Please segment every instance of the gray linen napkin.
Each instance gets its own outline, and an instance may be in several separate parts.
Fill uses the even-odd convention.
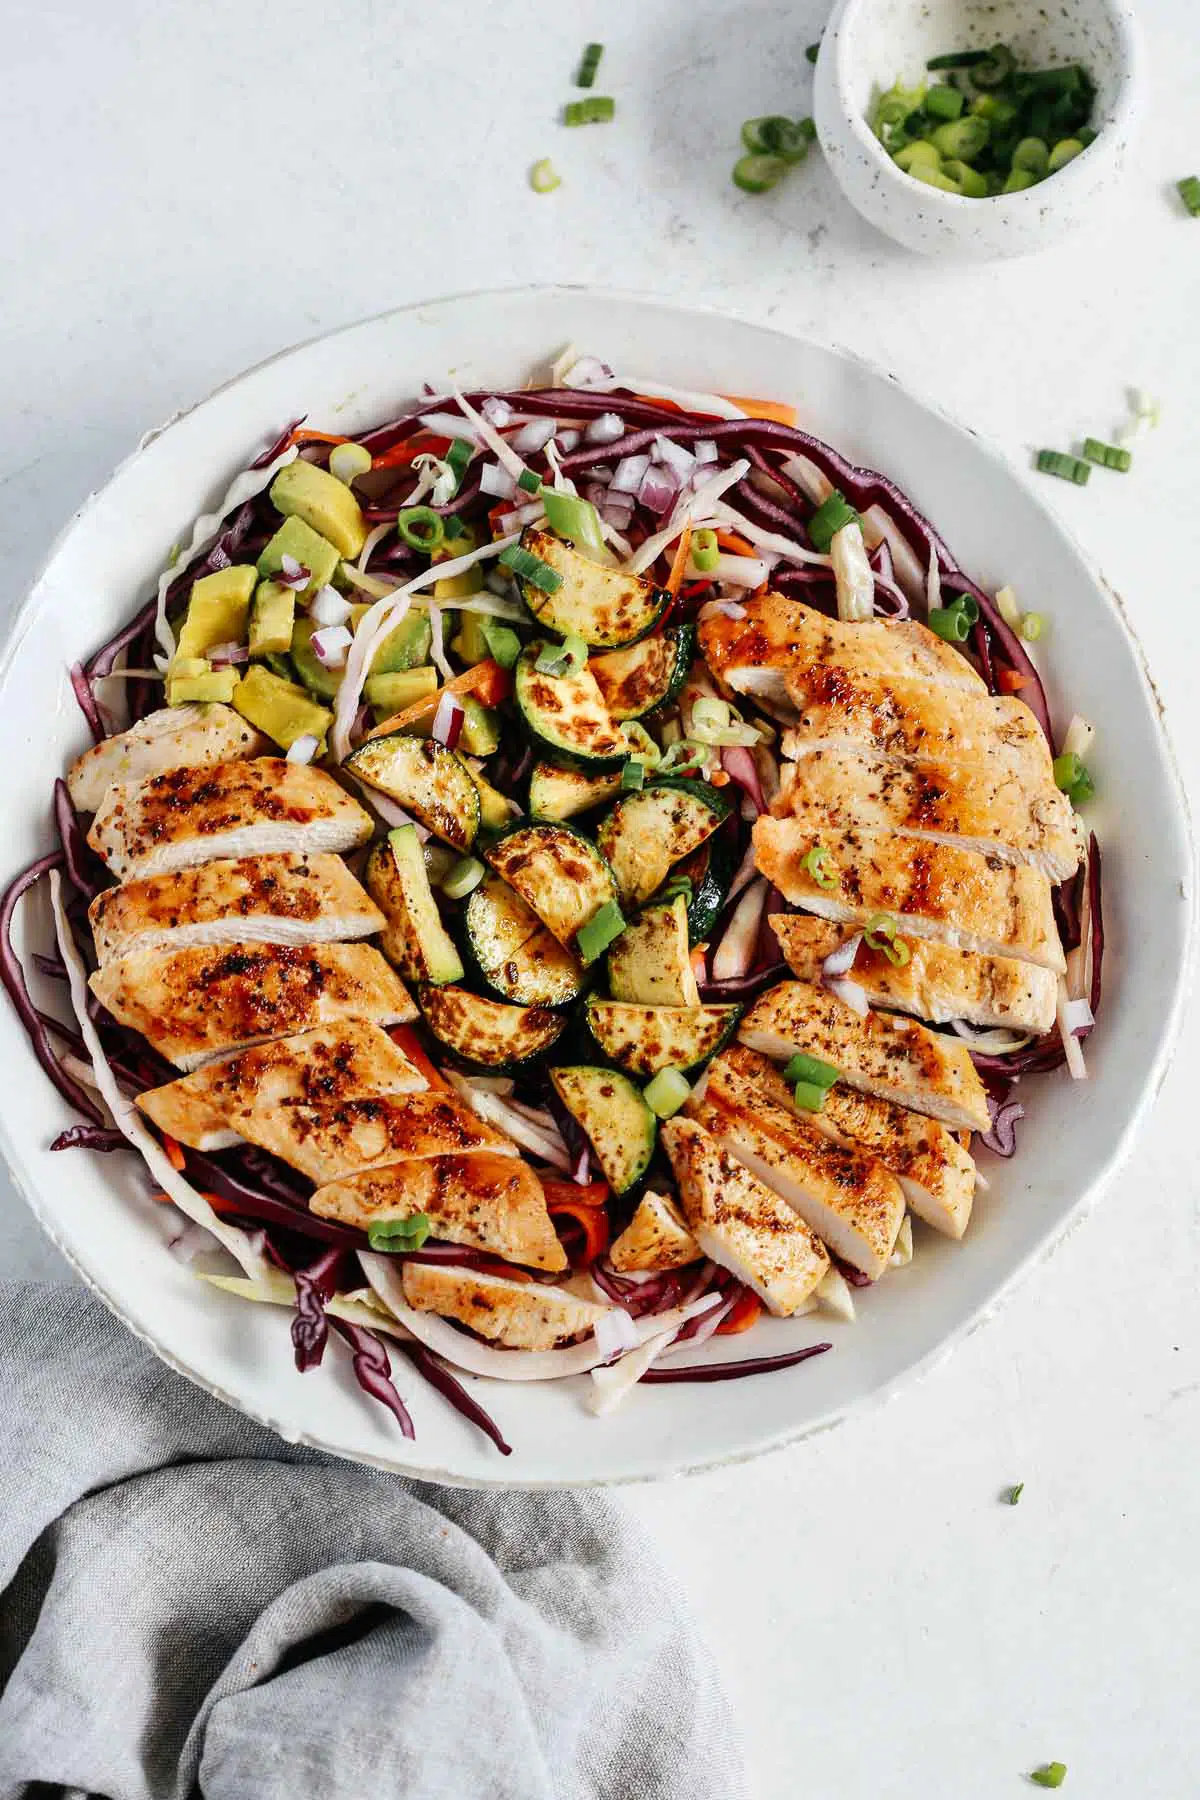
[[[709,1661],[667,1579],[614,1503],[592,1492],[483,1495],[410,1482],[288,1445],[173,1375],[82,1290],[0,1285],[0,1800],[51,1800],[65,1789],[115,1800],[364,1800],[700,1800],[745,1794],[736,1734]]]

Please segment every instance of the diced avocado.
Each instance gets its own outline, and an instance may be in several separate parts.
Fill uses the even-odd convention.
[[[360,554],[369,530],[358,502],[350,488],[316,465],[298,458],[278,471],[271,485],[270,498],[278,510],[287,517],[297,516],[336,547],[341,556],[352,559]]]
[[[550,1076],[560,1100],[588,1136],[601,1168],[615,1195],[628,1193],[644,1175],[652,1160],[657,1138],[657,1120],[637,1087],[624,1075],[614,1070],[584,1064],[553,1069]]]
[[[284,555],[289,556],[309,570],[311,578],[303,593],[312,594],[332,580],[340,560],[338,549],[297,516],[286,519],[259,556],[257,567],[261,577],[268,579],[280,571]]]
[[[170,674],[167,683],[167,702],[171,706],[193,703],[229,702],[234,699],[239,685],[238,671],[232,667],[216,670],[210,670],[204,662],[201,670],[187,674]]]
[[[269,669],[281,679],[290,682],[294,682],[296,672],[288,654],[272,652],[266,652],[262,659],[265,665]]]
[[[364,684],[364,699],[386,718],[435,693],[439,685],[438,672],[431,666],[423,667],[368,676]]]
[[[390,831],[388,839],[376,845],[369,856],[365,873],[366,887],[389,922],[379,941],[385,954],[407,978],[439,984],[462,981],[464,966],[442,923],[432,891],[422,849],[415,826],[403,826]]]
[[[462,521],[446,520],[447,532],[453,527],[453,534],[446,537],[438,548],[433,552],[431,560],[436,563],[455,559],[477,548],[478,541],[475,527]]]
[[[310,641],[314,632],[320,628],[306,614],[295,618],[291,637],[290,652],[296,671],[305,687],[322,699],[335,698],[344,671],[326,668],[312,651]]]
[[[511,822],[516,811],[514,804],[503,796],[480,775],[472,771],[472,776],[479,794],[480,804],[480,826],[491,831],[503,830]]]
[[[568,768],[559,768],[549,762],[536,762],[530,776],[529,811],[534,818],[551,821],[563,821],[585,812],[620,793],[622,780],[621,771],[594,775]]]
[[[465,664],[473,665],[486,659],[490,654],[484,634],[484,616],[473,613],[464,613],[461,617],[459,632],[451,639],[450,647]]]
[[[690,960],[686,900],[679,894],[669,903],[658,903],[646,908],[617,939],[608,952],[608,978],[612,999],[642,1005],[697,1008],[700,1004],[697,982]]]
[[[242,716],[286,751],[299,737],[310,736],[323,740],[333,716],[329,710],[316,704],[303,687],[281,679],[260,663],[250,667],[232,695],[233,705]]]
[[[497,711],[483,707],[479,701],[470,695],[461,695],[459,700],[464,712],[464,716],[457,747],[469,754],[481,757],[491,756],[499,747],[500,734]]]
[[[480,796],[467,764],[453,751],[437,741],[394,732],[368,739],[350,754],[343,767],[370,787],[389,796],[444,841],[464,850],[471,848],[480,822]]]
[[[472,566],[452,576],[439,578],[434,584],[433,597],[435,601],[445,601],[466,598],[480,592],[483,587],[483,577],[479,566]],[[476,615],[465,615],[471,617]]]
[[[384,638],[377,648],[371,664],[371,675],[377,675],[410,670],[429,661],[432,639],[431,625],[426,611],[411,607],[408,612]]]
[[[263,580],[257,585],[249,616],[249,648],[252,656],[262,657],[270,653],[286,653],[290,651],[295,615],[295,594],[293,590],[271,580]]]
[[[197,580],[192,588],[185,619],[180,630],[177,649],[181,657],[202,657],[216,645],[244,641],[249,606],[257,578],[253,565],[232,565]]]
[[[186,679],[205,675],[210,672],[211,665],[207,658],[202,656],[182,656],[177,654],[170,663],[169,679],[182,678]]]

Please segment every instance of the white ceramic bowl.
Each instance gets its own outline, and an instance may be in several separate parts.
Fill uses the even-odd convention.
[[[1058,0],[1050,7],[1027,0],[840,0],[822,37],[815,75],[814,119],[831,170],[848,200],[873,225],[908,248],[932,255],[983,259],[1019,255],[1048,247],[1095,215],[1121,178],[1144,87],[1141,38],[1129,0]],[[881,146],[866,121],[875,96],[898,80],[912,86],[923,77],[928,58],[954,50],[986,48],[999,42],[1009,45],[1024,68],[1078,62],[1087,67],[1096,83],[1095,141],[1061,171],[1034,187],[1015,194],[973,200],[931,188],[902,171]]]
[[[146,443],[81,510],[61,538],[15,626],[0,673],[0,840],[11,871],[47,848],[49,783],[84,741],[66,674],[68,663],[107,637],[147,593],[171,546],[259,448],[297,414],[349,431],[389,417],[428,379],[513,386],[531,375],[568,341],[593,349],[624,370],[679,384],[793,400],[806,426],[897,479],[938,524],[965,565],[990,587],[1007,580],[1054,615],[1045,668],[1058,718],[1074,706],[1098,723],[1096,825],[1104,842],[1108,944],[1103,1014],[1087,1053],[1092,1080],[1074,1085],[1062,1073],[1031,1085],[1019,1156],[992,1164],[967,1237],[959,1246],[919,1229],[916,1259],[862,1298],[854,1327],[812,1317],[766,1323],[748,1340],[722,1341],[717,1356],[776,1350],[832,1336],[834,1352],[786,1372],[722,1385],[659,1386],[635,1393],[617,1414],[598,1422],[582,1406],[586,1382],[524,1386],[471,1382],[516,1448],[505,1461],[392,1354],[419,1435],[411,1446],[354,1386],[337,1345],[321,1370],[300,1377],[292,1366],[285,1313],[236,1301],[199,1282],[163,1249],[168,1210],[151,1203],[133,1157],[47,1152],[68,1115],[35,1062],[11,1008],[0,1003],[0,1056],[6,1079],[0,1148],[43,1226],[112,1308],[178,1370],[285,1434],[366,1461],[447,1481],[536,1486],[650,1477],[732,1460],[803,1435],[884,1394],[901,1377],[947,1349],[1066,1223],[1112,1169],[1155,1094],[1180,1004],[1190,915],[1191,866],[1184,806],[1156,707],[1119,610],[1060,527],[1002,458],[880,373],[845,353],[722,316],[655,301],[557,290],[462,297],[385,315],[288,352],[233,382]],[[48,921],[20,916],[17,948],[48,947]],[[1069,685],[1056,659],[1072,647]]]

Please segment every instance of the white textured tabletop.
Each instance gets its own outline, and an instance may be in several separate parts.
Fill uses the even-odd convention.
[[[1026,463],[1033,448],[1115,426],[1130,382],[1161,396],[1164,420],[1128,476],[1044,490],[1125,598],[1155,673],[1188,787],[1200,792],[1200,508],[1199,226],[1171,202],[1169,184],[1199,165],[1200,26],[1192,0],[1146,0],[1152,87],[1146,128],[1124,194],[1082,240],[1021,264],[954,270],[897,253],[846,210],[817,156],[769,197],[740,196],[728,182],[740,120],[754,113],[809,110],[805,47],[823,23],[823,0],[588,0],[556,9],[496,0],[433,7],[406,0],[8,1],[1,157],[0,515],[5,607],[15,608],[54,530],[146,429],[277,347],[400,302],[457,290],[542,280],[596,283],[696,298],[847,344],[885,364]],[[689,1589],[741,1709],[759,1794],[867,1800],[1004,1800],[1036,1763],[1063,1759],[1071,1795],[1184,1800],[1200,1792],[1194,1673],[1200,1659],[1200,1331],[1196,1298],[1200,1187],[1194,1141],[1200,1022],[1192,1015],[1147,1132],[1100,1205],[951,1360],[887,1405],[805,1445],[732,1471],[631,1492],[627,1497]],[[614,126],[566,133],[554,123],[580,48],[591,37],[608,42],[601,89],[619,97]],[[0,1189],[0,1267],[49,1279],[64,1272],[6,1183]],[[533,196],[525,172],[549,153],[564,179],[554,196]],[[997,1499],[1015,1481],[1026,1485],[1016,1509]]]

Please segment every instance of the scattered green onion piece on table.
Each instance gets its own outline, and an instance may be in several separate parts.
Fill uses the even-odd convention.
[[[1177,190],[1184,206],[1191,217],[1200,217],[1200,177],[1190,176],[1177,181]]]
[[[522,646],[519,636],[508,626],[485,619],[481,629],[490,657],[501,667],[509,671],[514,667],[520,655]]]
[[[606,551],[600,517],[593,503],[576,495],[552,489],[543,489],[541,495],[548,526],[555,535],[573,543],[583,551],[601,555]]]
[[[643,1091],[644,1100],[659,1119],[666,1119],[675,1115],[691,1095],[691,1086],[679,1069],[669,1067],[660,1071],[648,1082]]]
[[[802,861],[801,867],[823,890],[830,891],[840,885],[840,877],[827,849],[819,844],[813,846],[806,854]]]
[[[357,443],[338,444],[331,450],[329,460],[329,471],[335,478],[348,486],[356,479],[371,469],[373,460],[369,451]]]
[[[578,953],[585,964],[592,964],[626,928],[626,922],[617,904],[607,900],[579,930],[576,941]]]
[[[1042,616],[1035,612],[1029,612],[1022,619],[1020,625],[1020,634],[1027,642],[1038,642],[1044,634],[1045,628],[1045,622]]]
[[[1083,443],[1083,455],[1090,461],[1117,472],[1127,472],[1131,466],[1132,459],[1130,451],[1126,448],[1111,445],[1089,436]]]
[[[691,542],[691,558],[693,565],[699,573],[709,573],[717,567],[720,552],[716,532],[710,528],[703,528],[694,532]]]
[[[511,544],[500,554],[498,561],[522,580],[530,583],[546,593],[554,593],[563,585],[564,577],[549,565],[518,544]]]
[[[786,1064],[783,1071],[784,1079],[791,1084],[802,1081],[810,1083],[818,1088],[829,1089],[840,1079],[840,1072],[835,1066],[804,1053],[796,1053]]]
[[[476,858],[464,857],[457,861],[442,881],[442,890],[450,899],[462,899],[471,893],[481,882],[486,872],[484,864]]]
[[[581,126],[589,124],[610,122],[615,114],[615,100],[608,96],[590,96],[586,99],[570,102],[564,107],[563,123],[570,127]]]
[[[541,158],[532,165],[529,175],[529,183],[534,192],[544,194],[554,191],[561,183],[561,179],[549,158]]]
[[[931,86],[925,98],[925,110],[929,115],[944,121],[957,120],[964,110],[964,96],[961,90],[947,82]]]
[[[1006,1490],[1005,1497],[1006,1503],[1012,1506],[1018,1505],[1025,1484],[1023,1482],[1012,1485]]]
[[[1042,1766],[1030,1773],[1030,1780],[1035,1784],[1046,1789],[1057,1789],[1063,1785],[1067,1772],[1066,1765],[1057,1761]]]
[[[825,1103],[828,1089],[815,1083],[800,1081],[795,1084],[793,1090],[794,1103],[798,1109],[813,1112],[821,1111]]]
[[[1090,477],[1091,467],[1086,461],[1068,454],[1044,448],[1037,455],[1036,466],[1039,471],[1052,474],[1081,486],[1086,484]]]
[[[426,1213],[417,1213],[404,1218],[374,1220],[369,1224],[367,1234],[370,1247],[373,1251],[385,1253],[401,1253],[419,1250],[432,1233],[432,1221]]]
[[[820,40],[810,45],[805,50],[806,59],[811,65],[815,65],[817,60],[820,48]]]
[[[556,676],[578,673],[586,664],[588,657],[588,646],[582,638],[571,633],[559,644],[547,644],[538,654],[535,665],[538,673]]]
[[[643,788],[645,780],[645,765],[639,759],[631,757],[623,766],[621,774],[621,787],[623,791],[636,791]]]
[[[421,551],[430,552],[439,548],[445,539],[445,526],[443,518],[428,506],[415,506],[401,510],[396,521],[396,532],[408,546]]]
[[[1053,760],[1053,774],[1056,785],[1071,801],[1072,805],[1078,808],[1094,795],[1095,787],[1089,772],[1076,752],[1064,752]]]
[[[733,184],[745,192],[757,194],[766,192],[773,188],[787,172],[789,165],[785,159],[777,155],[759,154],[749,154],[740,158],[734,166],[732,173]]]
[[[822,553],[828,553],[835,534],[847,525],[858,522],[859,515],[846,501],[843,495],[836,488],[814,512],[807,523],[808,536],[814,548]]]
[[[783,115],[769,115],[745,121],[741,129],[742,141],[748,152],[780,157],[789,164],[803,161],[815,136],[815,127],[811,119],[793,120]]]
[[[593,87],[596,75],[604,50],[603,43],[591,42],[586,45],[575,80],[575,85],[585,90]]]

